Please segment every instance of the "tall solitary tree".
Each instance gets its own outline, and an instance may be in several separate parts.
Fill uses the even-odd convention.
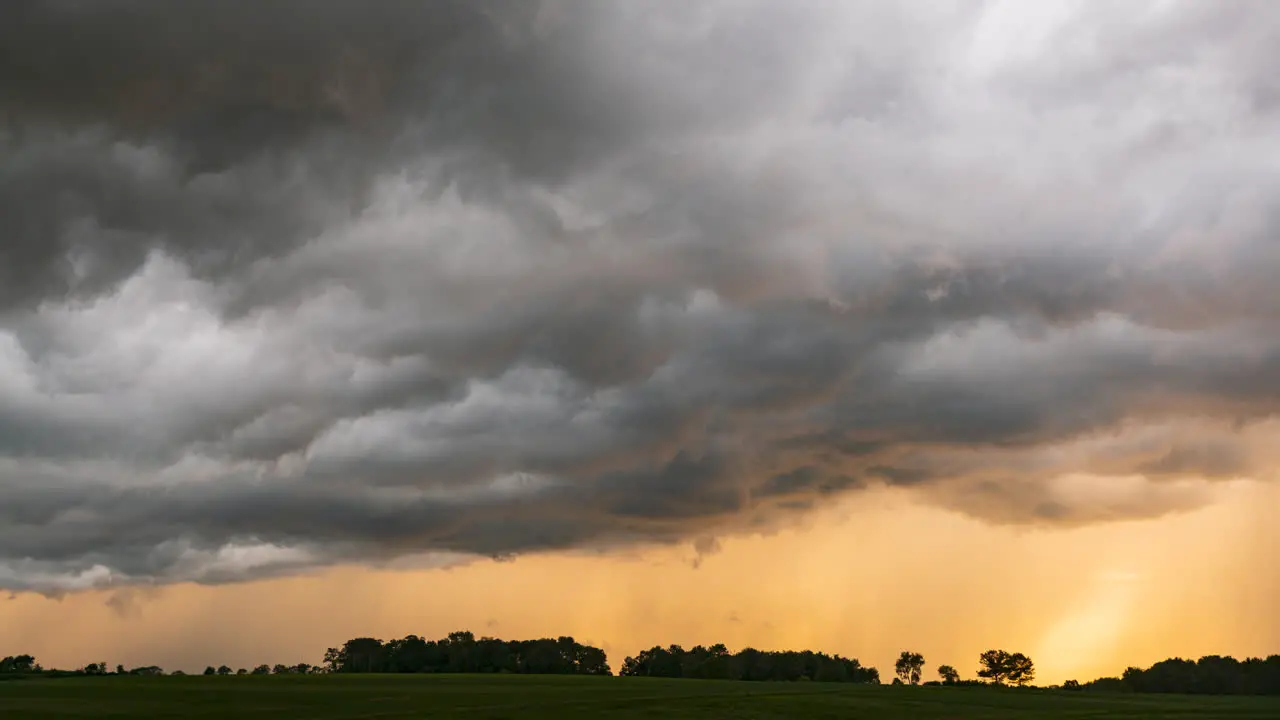
[[[987,650],[980,655],[980,664],[982,668],[978,673],[980,677],[986,678],[997,684],[1009,683],[1018,686],[1025,686],[1033,680],[1035,675],[1034,665],[1029,657],[1021,653],[1010,653],[1004,650]]]
[[[925,662],[924,658],[921,654],[908,651],[903,651],[895,664],[895,672],[904,684],[918,685],[920,683]]]

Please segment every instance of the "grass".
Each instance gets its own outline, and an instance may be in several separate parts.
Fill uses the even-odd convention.
[[[792,718],[849,720],[864,718],[909,719],[1092,718],[1161,718],[1272,719],[1280,717],[1280,698],[1115,695],[969,688],[858,686],[811,683],[755,683],[711,681],[539,676],[477,676],[337,675],[331,676],[161,677],[126,677],[39,679],[0,683],[0,718],[199,718],[347,720],[417,718],[465,718],[475,720],[526,718],[700,718],[746,720]]]

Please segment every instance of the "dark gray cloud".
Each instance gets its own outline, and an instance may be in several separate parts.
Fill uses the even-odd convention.
[[[1206,479],[1268,477],[1280,390],[1279,145],[1274,137],[1279,15],[1256,3],[1177,2],[1128,5],[714,1],[665,6],[576,2],[120,2],[11,2],[0,11],[0,588],[53,591],[107,584],[228,581],[343,563],[447,563],[471,555],[687,541],[705,555],[719,533],[754,530],[868,487],[888,484],[992,522],[1082,523],[1176,511],[1207,501]]]

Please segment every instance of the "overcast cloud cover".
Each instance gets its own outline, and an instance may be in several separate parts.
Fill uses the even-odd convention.
[[[1073,523],[1156,515],[1205,503],[1213,480],[1273,476],[1280,389],[1280,9],[1267,2],[895,2],[728,0],[692,2],[7,1],[0,8],[0,589],[58,591],[107,584],[233,581],[345,562],[386,563],[425,553],[495,554],[707,539],[762,526],[874,485],[891,484],[994,523]]]

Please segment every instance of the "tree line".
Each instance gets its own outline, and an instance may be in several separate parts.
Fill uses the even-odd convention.
[[[756,681],[790,681],[803,680],[827,682],[879,683],[879,673],[875,668],[862,666],[858,660],[808,651],[798,652],[794,651],[774,652],[748,648],[732,655],[722,643],[707,647],[699,645],[687,651],[679,645],[657,646],[625,659],[619,675],[624,676],[641,676],[675,678],[722,679]]]
[[[273,666],[265,664],[259,665],[251,670],[243,668],[233,671],[229,666],[223,665],[216,668],[212,666],[207,666],[202,674],[207,676],[216,675],[220,676],[235,675],[239,676],[250,675],[259,676],[263,675],[302,674],[319,674],[324,672],[324,668],[320,666],[314,666],[307,663],[300,663],[296,665],[277,664]],[[139,670],[130,671],[129,674],[163,674],[162,670],[158,673],[148,672],[152,668],[143,668]],[[178,670],[175,674],[182,674]]]
[[[1121,677],[1102,678],[1086,683],[1069,681],[1063,685],[1064,689],[1087,691],[1219,695],[1280,695],[1280,655],[1271,655],[1265,659],[1254,657],[1242,661],[1229,656],[1209,655],[1196,660],[1173,658],[1158,662],[1146,669],[1128,667]]]
[[[612,675],[605,651],[567,637],[509,641],[459,631],[435,641],[413,635],[385,642],[374,638],[355,638],[326,651],[321,665],[259,665],[252,669],[208,666],[202,674],[215,676],[338,673],[494,673]],[[624,660],[619,676],[767,681],[805,681],[880,684],[880,672],[853,659],[811,651],[762,651],[751,647],[731,654],[723,643],[686,649],[678,645],[656,646]],[[1177,658],[1161,661],[1145,669],[1130,667],[1119,677],[1100,678],[1083,684],[1072,679],[1055,688],[1072,691],[1236,695],[1280,695],[1280,655],[1242,660],[1213,654],[1195,661]],[[937,665],[938,680],[924,681],[926,664],[923,654],[904,650],[895,663],[893,685],[971,685],[1030,686],[1035,678],[1034,662],[1023,653],[994,649],[980,653],[977,679],[964,680],[952,665]],[[0,657],[0,679],[46,676],[164,675],[160,666],[143,666],[127,670],[118,664],[112,673],[106,663],[91,663],[72,671],[44,669],[31,654]]]
[[[458,631],[433,642],[414,635],[385,642],[372,638],[356,638],[326,652],[323,665],[327,671],[338,673],[498,673],[612,675],[605,652],[599,648],[583,644],[568,636],[520,641],[508,641],[487,637],[477,639],[470,631]]]
[[[385,642],[374,638],[355,638],[325,652],[322,664],[260,665],[252,669],[207,666],[202,675],[225,676],[342,673],[495,673],[612,675],[606,654],[602,649],[581,643],[570,637],[509,641],[488,637],[476,638],[472,632],[458,631],[438,640],[429,640],[413,635]],[[97,676],[114,675],[164,675],[164,671],[155,665],[127,670],[118,664],[113,674],[106,663],[91,663],[72,671],[45,670],[28,654],[0,659],[0,676],[61,675]],[[174,671],[171,675],[184,675],[183,671]]]

